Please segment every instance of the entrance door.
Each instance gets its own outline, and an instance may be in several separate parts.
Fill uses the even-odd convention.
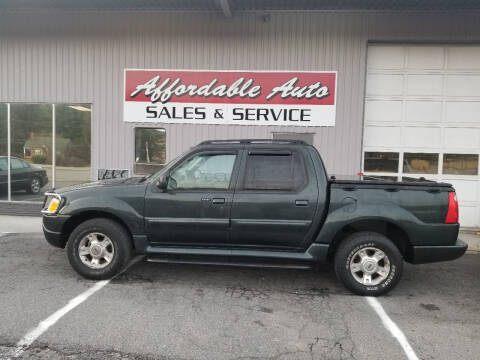
[[[249,149],[246,154],[234,200],[232,207],[231,222],[231,241],[233,246],[284,248],[301,248],[305,240],[309,237],[318,199],[318,187],[314,173],[309,173],[314,166],[305,166],[305,161],[312,161],[309,157],[305,157],[299,149],[272,150],[264,149]]]
[[[153,183],[147,192],[145,208],[146,225],[149,241],[155,244],[176,245],[196,244],[201,245],[226,245],[228,241],[229,218],[234,189],[233,185],[236,172],[238,151],[203,151],[190,156],[169,172],[167,190],[163,192],[156,188]]]

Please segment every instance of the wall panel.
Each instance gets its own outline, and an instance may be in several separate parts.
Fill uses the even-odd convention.
[[[167,158],[171,159],[201,140],[216,138],[239,138],[243,137],[272,138],[271,132],[299,131],[304,132],[316,131],[314,142],[323,155],[330,173],[353,174],[360,170],[367,41],[480,41],[480,17],[478,12],[282,12],[272,12],[268,22],[263,21],[262,14],[253,12],[235,13],[234,19],[227,19],[217,13],[201,12],[178,13],[105,11],[51,11],[0,12],[0,102],[65,102],[92,103],[92,177],[96,168],[133,168],[133,125],[122,121],[122,99],[123,71],[125,67],[156,68],[267,70],[338,70],[337,115],[335,128],[300,129],[285,127],[265,127],[181,125],[165,125],[167,132]]]

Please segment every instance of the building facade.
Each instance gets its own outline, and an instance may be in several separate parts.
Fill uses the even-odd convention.
[[[6,181],[2,161],[9,154],[47,169],[51,185],[57,186],[109,176],[111,170],[144,173],[174,158],[202,140],[213,139],[295,137],[311,142],[321,153],[330,174],[354,175],[362,171],[366,174],[398,179],[416,177],[452,182],[458,191],[462,224],[467,227],[480,227],[480,15],[477,9],[403,10],[392,9],[306,10],[237,10],[230,14],[212,9],[178,10],[75,9],[55,8],[20,9],[6,8],[0,11],[0,176]],[[322,127],[210,125],[178,123],[140,123],[125,121],[123,113],[124,69],[146,69],[238,70],[247,71],[333,71],[337,73],[335,126]],[[14,200],[34,201],[39,198],[13,189],[0,196],[3,201]],[[153,148],[144,147],[146,142],[155,143]]]

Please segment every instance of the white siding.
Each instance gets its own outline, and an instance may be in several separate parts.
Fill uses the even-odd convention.
[[[338,93],[336,126],[332,128],[316,128],[314,143],[321,152],[331,173],[354,174],[361,169],[362,125],[364,102],[366,52],[368,41],[480,41],[479,12],[291,12],[272,12],[268,22],[264,22],[261,13],[239,12],[230,20],[217,13],[197,12],[176,13],[109,11],[64,11],[0,12],[0,102],[93,102],[92,123],[92,177],[97,168],[133,168],[133,124],[122,122],[122,76],[124,68],[166,68],[264,70],[338,70]],[[201,140],[215,138],[270,137],[272,132],[296,131],[296,128],[184,125],[166,125],[168,160]],[[389,53],[387,60],[376,67],[383,69],[396,68],[402,64],[400,50],[392,46],[383,50]],[[406,80],[393,74],[394,80],[377,79],[396,96]],[[460,55],[452,54],[454,66],[464,69],[473,66],[474,62],[465,62]],[[419,67],[425,60],[420,49],[415,60]],[[467,114],[464,121],[470,121]]]

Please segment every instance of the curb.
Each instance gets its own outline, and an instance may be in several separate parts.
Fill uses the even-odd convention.
[[[468,246],[467,253],[480,255],[480,232],[476,231],[460,231],[459,235],[459,239],[460,239],[465,242]]]

